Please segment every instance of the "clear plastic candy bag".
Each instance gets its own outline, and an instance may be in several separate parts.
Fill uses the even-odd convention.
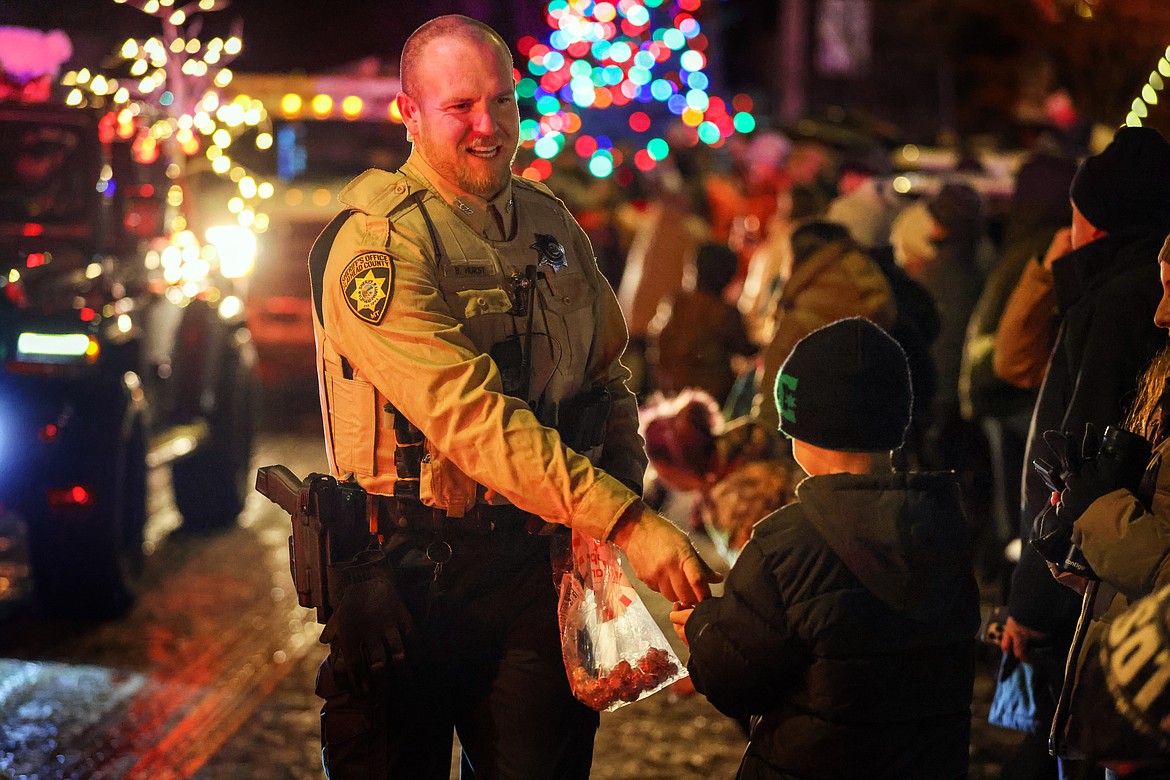
[[[688,674],[622,570],[618,548],[574,531],[569,538],[560,535],[553,551],[554,569],[559,575],[559,620],[563,657],[571,689],[579,700],[597,711],[612,711],[653,694]]]

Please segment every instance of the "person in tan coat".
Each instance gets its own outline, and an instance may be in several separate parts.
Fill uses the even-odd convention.
[[[674,395],[688,387],[704,389],[721,405],[725,402],[736,377],[732,362],[735,356],[753,356],[758,349],[749,339],[740,311],[723,299],[724,292],[736,273],[737,257],[727,245],[710,243],[700,246],[692,262],[688,263],[684,288],[663,301],[655,318],[649,325],[650,345],[648,355],[657,389],[667,395]]]
[[[864,317],[883,328],[891,328],[897,316],[897,308],[889,283],[880,269],[851,238],[847,228],[833,223],[813,222],[796,229],[790,238],[792,267],[784,273],[785,280],[774,309],[770,341],[763,351],[761,378],[758,385],[753,413],[771,427],[778,427],[779,419],[773,402],[774,385],[779,368],[797,342],[814,330],[837,320],[854,316]]]

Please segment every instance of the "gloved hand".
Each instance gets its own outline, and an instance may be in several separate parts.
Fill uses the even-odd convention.
[[[1043,433],[1044,440],[1055,457],[1057,474],[1063,479],[1067,475],[1078,472],[1084,462],[1095,458],[1100,448],[1100,438],[1093,423],[1086,423],[1080,442],[1076,442],[1072,433],[1048,430]]]
[[[318,639],[323,644],[330,644],[333,673],[338,683],[358,695],[367,696],[376,691],[392,669],[401,671],[406,662],[406,641],[412,629],[412,620],[397,591],[390,566],[382,549],[362,551],[349,563],[331,566],[331,578],[343,588],[342,597]]]
[[[687,535],[667,519],[647,507],[639,500],[634,502],[618,522],[612,534],[612,540],[623,550],[636,576],[650,588],[659,592],[668,600],[679,602],[685,606],[692,606],[710,595],[709,583],[721,582],[722,576],[712,570],[692,546]]]
[[[1107,457],[1084,462],[1078,471],[1069,475],[1065,480],[1065,488],[1060,495],[1060,502],[1057,507],[1057,518],[1061,523],[1072,525],[1096,499],[1124,485],[1123,464]]]
[[[1100,439],[1092,423],[1086,423],[1084,433],[1079,443],[1074,441],[1072,434],[1053,430],[1044,431],[1043,438],[1057,460],[1052,475],[1045,475],[1045,482],[1056,492],[1060,493],[1062,504],[1064,493],[1069,488],[1070,481],[1077,482],[1081,473],[1093,466],[1100,447]],[[1071,525],[1079,514],[1072,515],[1058,506],[1055,519],[1063,525]]]

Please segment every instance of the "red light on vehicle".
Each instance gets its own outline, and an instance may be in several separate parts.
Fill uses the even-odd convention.
[[[74,485],[70,487],[50,489],[47,492],[47,499],[50,507],[83,506],[90,506],[93,502],[93,493],[83,485]]]
[[[42,441],[51,442],[55,440],[59,432],[58,426],[54,423],[47,423],[42,429],[39,435],[39,437]]]
[[[23,226],[22,235],[25,237],[36,237],[42,235],[44,230],[43,225],[36,223],[27,223]]]
[[[30,253],[26,259],[26,268],[32,268],[37,267],[45,264],[45,255],[42,253]]]
[[[92,322],[96,316],[95,310],[89,307],[83,307],[79,313],[80,319],[85,322]]]

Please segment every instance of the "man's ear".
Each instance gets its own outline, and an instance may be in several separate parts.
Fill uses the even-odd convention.
[[[407,132],[409,137],[416,137],[418,134],[418,128],[419,122],[418,117],[419,109],[417,104],[405,92],[399,92],[396,97],[397,106]]]

